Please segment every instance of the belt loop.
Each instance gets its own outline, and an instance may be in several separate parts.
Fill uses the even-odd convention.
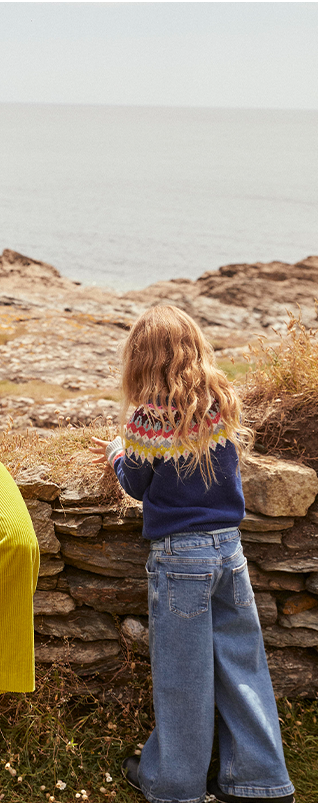
[[[214,533],[212,532],[214,543],[215,548],[220,548],[219,538],[217,533],[216,532]]]
[[[171,544],[170,535],[169,535],[165,537],[165,550],[166,554],[167,554],[171,555],[172,553],[171,548]]]

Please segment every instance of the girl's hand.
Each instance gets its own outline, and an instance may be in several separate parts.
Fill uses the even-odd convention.
[[[108,441],[106,441],[99,439],[95,437],[92,437],[92,442],[93,440],[97,447],[98,448],[90,447],[89,448],[90,451],[101,456],[96,458],[92,461],[93,464],[97,464],[108,461],[107,460],[106,455],[106,449],[108,445]]]

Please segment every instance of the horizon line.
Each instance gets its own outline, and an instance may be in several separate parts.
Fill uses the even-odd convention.
[[[84,106],[102,108],[124,108],[157,109],[188,109],[201,110],[256,111],[303,111],[318,112],[318,107],[299,107],[259,106],[233,106],[181,104],[143,103],[110,103],[75,101],[11,101],[0,99],[0,105],[57,106],[65,106],[80,107]]]

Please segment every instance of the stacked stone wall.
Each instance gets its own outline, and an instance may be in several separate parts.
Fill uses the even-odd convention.
[[[38,585],[34,599],[35,646],[36,662],[68,661],[79,675],[92,675],[97,672],[110,676],[119,676],[124,659],[121,646],[123,639],[137,654],[148,655],[147,602],[147,583],[144,569],[148,553],[148,544],[142,538],[142,506],[132,500],[122,516],[112,505],[98,505],[97,501],[67,487],[62,489],[42,478],[40,469],[32,474],[20,475],[17,481],[29,509],[40,545],[41,563]],[[261,456],[253,453],[242,470],[247,513],[241,524],[242,541],[256,598],[274,689],[277,696],[317,696],[318,689],[318,476],[312,469],[294,463]]]

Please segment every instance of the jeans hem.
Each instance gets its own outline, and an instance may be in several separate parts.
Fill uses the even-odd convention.
[[[295,789],[291,781],[288,785],[276,787],[252,787],[232,785],[228,784],[226,785],[218,782],[219,787],[225,794],[232,795],[239,797],[250,797],[252,801],[255,798],[263,798],[269,800],[272,798],[282,798],[282,803],[283,803],[283,798],[295,792]]]
[[[179,798],[160,798],[156,797],[149,792],[148,791],[139,780],[140,787],[143,794],[147,800],[151,803],[203,803],[207,794],[206,789],[201,796],[195,798],[185,799],[180,800]]]

